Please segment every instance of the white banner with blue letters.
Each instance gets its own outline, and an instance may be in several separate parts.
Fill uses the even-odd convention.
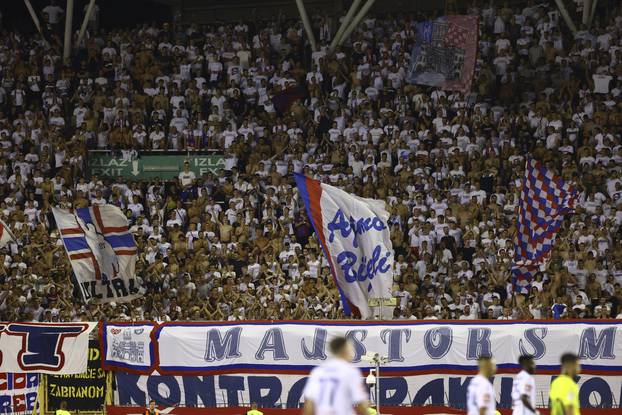
[[[241,323],[217,322],[180,322],[121,325],[107,323],[103,330],[104,368],[148,375],[155,371],[165,375],[206,375],[228,373],[260,373],[307,374],[309,370],[329,357],[327,344],[334,336],[345,336],[353,342],[355,353],[355,363],[362,368],[369,366],[360,359],[364,354],[374,352],[386,357],[388,361],[382,372],[390,376],[433,374],[473,374],[476,370],[478,356],[492,354],[495,358],[501,373],[518,372],[517,360],[521,354],[533,355],[541,373],[558,374],[560,355],[565,352],[572,352],[580,357],[584,373],[599,375],[622,375],[622,332],[622,320],[564,321],[534,321],[454,322],[426,320],[422,321],[360,322],[332,321],[295,321],[273,322],[252,321]]]
[[[300,196],[305,204],[307,213],[319,239],[340,292],[345,313],[350,315],[350,305],[358,311],[363,319],[369,318],[372,314],[369,304],[370,299],[391,299],[391,289],[393,282],[393,264],[394,258],[388,223],[389,215],[383,201],[363,198],[348,193],[338,188],[322,183],[296,173],[295,178]]]
[[[149,375],[141,375],[116,372],[114,400],[115,405],[145,407],[152,398],[159,407],[231,407],[246,406],[255,401],[261,408],[285,407],[290,408],[298,408],[303,400],[302,393],[307,377],[303,375],[247,374],[197,375],[176,376],[155,374]],[[379,382],[381,406],[419,406],[428,405],[466,408],[466,389],[472,376],[464,375],[434,375],[399,376],[383,377]],[[622,397],[622,376],[599,376],[582,374],[579,378],[579,397],[582,409],[599,407],[604,408],[611,408],[617,405]],[[512,402],[511,398],[513,375],[509,374],[496,375],[493,382],[497,401],[500,407],[511,407]],[[547,407],[550,383],[556,376],[536,374],[536,407]],[[361,375],[366,376],[368,371],[363,371]]]

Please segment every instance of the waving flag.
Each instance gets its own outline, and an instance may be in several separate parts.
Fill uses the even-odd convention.
[[[373,298],[382,299],[390,298],[393,279],[393,252],[388,225],[389,213],[385,210],[385,202],[357,197],[335,187],[325,184],[296,173],[295,178],[300,195],[305,204],[308,215],[320,241],[341,295],[345,314],[351,314],[350,305],[358,311],[363,319],[372,316],[368,301]]]
[[[85,208],[79,208],[72,212],[63,209],[53,208],[53,213],[76,278],[86,301],[92,300],[97,303],[129,301],[143,294],[135,279],[135,264],[137,257],[137,250],[133,235],[129,233],[127,219],[120,209],[112,205],[104,205]]]
[[[528,159],[525,174],[523,179],[518,218],[517,239],[515,243],[515,254],[512,272],[514,289],[520,292],[525,292],[529,288],[532,277],[549,258],[558,231],[566,215],[572,213],[576,202],[577,196],[575,189],[570,186],[539,162],[533,159]]]
[[[1,249],[7,246],[12,242],[16,240],[12,233],[11,233],[9,228],[1,219],[0,221],[0,249]]]
[[[425,21],[417,24],[417,34],[411,57],[411,64],[407,77],[410,83],[434,86],[447,90],[458,90],[466,93],[470,90],[473,79],[477,53],[478,31],[478,17],[466,15],[450,15],[431,21]]]

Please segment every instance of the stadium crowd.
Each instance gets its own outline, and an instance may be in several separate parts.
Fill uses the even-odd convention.
[[[592,28],[570,33],[553,5],[530,3],[526,8],[472,7],[468,13],[480,15],[478,54],[472,91],[467,94],[414,85],[406,81],[416,24],[426,16],[367,17],[345,45],[331,55],[325,51],[338,25],[323,16],[312,16],[321,49],[312,53],[305,47],[301,22],[283,19],[259,24],[172,25],[143,24],[134,28],[99,31],[80,44],[69,65],[63,65],[60,31],[63,9],[43,9],[43,37],[4,31],[0,40],[0,215],[19,240],[0,253],[0,320],[57,321],[104,319],[159,320],[327,319],[344,318],[336,288],[293,181],[292,172],[301,172],[361,196],[385,200],[391,213],[391,236],[395,254],[395,319],[463,319],[622,318],[622,7],[597,16]],[[128,304],[85,305],[73,283],[71,269],[51,213],[51,206],[78,207],[108,203],[126,211],[139,249],[137,271],[147,295]],[[528,153],[542,161],[580,191],[576,212],[563,223],[549,265],[537,275],[530,289],[513,292],[510,276],[520,183]],[[186,168],[173,182],[87,177],[86,161],[90,150],[107,150],[129,158],[144,150],[192,151],[212,149],[225,156],[225,169],[198,177]],[[273,98],[294,85],[305,94],[283,113],[276,108]]]

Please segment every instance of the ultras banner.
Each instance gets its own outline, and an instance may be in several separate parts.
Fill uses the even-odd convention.
[[[560,355],[565,352],[574,352],[580,357],[584,373],[599,375],[622,375],[622,343],[619,339],[622,321],[610,320],[579,321],[481,322],[425,321],[413,322],[396,321],[382,322],[334,322],[313,321],[222,323],[163,323],[154,327],[149,324],[124,325],[120,324],[106,324],[102,331],[104,349],[104,368],[148,375],[156,369],[160,374],[175,375],[203,375],[229,373],[270,373],[307,374],[310,369],[328,358],[327,344],[334,336],[345,336],[352,341],[355,351],[355,362],[361,367],[368,367],[360,358],[367,353],[378,353],[389,361],[383,368],[385,375],[402,376],[431,373],[437,374],[474,373],[478,356],[491,354],[495,357],[501,373],[515,372],[518,368],[517,361],[521,354],[533,355],[542,373],[558,373]]]
[[[40,378],[39,374],[9,373],[0,373],[0,414],[32,413],[36,405]]]
[[[0,322],[0,372],[19,373],[74,374],[84,372],[87,368],[89,333],[98,323],[12,323]]]
[[[116,376],[115,405],[145,407],[150,399],[154,399],[159,407],[208,407],[225,406],[229,407],[246,406],[251,402],[257,402],[263,408],[280,407],[297,408],[302,401],[301,395],[307,378],[303,375],[235,374],[208,376],[173,376],[124,374],[119,372]],[[405,376],[383,377],[380,382],[381,406],[420,406],[427,405],[448,406],[459,408],[465,408],[466,389],[471,377],[464,375],[421,375],[419,376]],[[603,376],[581,375],[579,381],[581,408],[599,407],[609,408],[620,401],[622,390],[622,376]],[[498,403],[504,407],[511,407],[511,395],[513,375],[497,375],[493,381]],[[536,375],[536,406],[541,407],[548,405],[549,385],[554,375]],[[362,375],[366,375],[367,371],[363,370]]]
[[[143,295],[143,291],[136,282],[135,265],[137,258],[137,250],[135,241],[128,229],[128,221],[123,211],[113,205],[97,206],[78,208],[73,211],[53,207],[52,211],[70,262],[85,302],[93,301],[95,303],[128,302]]]

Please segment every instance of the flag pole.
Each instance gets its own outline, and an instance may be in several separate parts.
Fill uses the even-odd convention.
[[[339,42],[345,30],[350,23],[362,0],[354,0],[352,4],[344,18],[341,25],[338,30],[330,45],[329,53],[333,53]]]

